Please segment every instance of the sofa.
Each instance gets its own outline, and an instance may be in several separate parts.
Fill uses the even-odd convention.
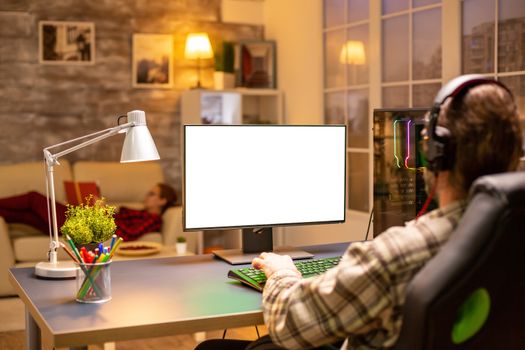
[[[107,200],[108,204],[140,209],[145,195],[155,183],[164,182],[164,176],[159,162],[152,162],[130,163],[81,161],[71,164],[66,160],[61,160],[59,165],[55,166],[54,171],[56,200],[62,203],[66,203],[66,196],[63,181],[92,182],[97,182],[102,195]],[[8,269],[14,266],[31,266],[40,261],[46,261],[49,244],[49,236],[27,225],[14,223],[8,224],[0,215],[0,296],[11,295],[15,293],[8,279]],[[12,196],[30,191],[37,191],[45,195],[45,166],[43,161],[4,165],[0,165],[0,198]],[[159,242],[165,245],[174,245],[178,236],[183,236],[187,239],[188,251],[198,252],[198,232],[182,232],[182,212],[181,207],[173,207],[168,209],[163,215],[163,223],[161,231],[148,233],[141,237],[141,241]],[[59,254],[59,260],[66,260],[70,258],[60,249]]]

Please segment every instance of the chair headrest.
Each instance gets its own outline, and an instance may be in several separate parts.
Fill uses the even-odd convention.
[[[523,201],[525,198],[525,172],[510,172],[499,174],[484,176],[476,180],[470,189],[469,198],[473,198],[476,194],[483,193],[488,194],[494,197],[498,197],[507,204],[516,204],[516,201]]]

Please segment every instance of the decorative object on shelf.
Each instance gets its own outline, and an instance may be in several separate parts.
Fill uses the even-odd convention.
[[[189,33],[186,39],[185,48],[185,58],[192,60],[197,60],[197,85],[193,88],[202,88],[201,81],[201,59],[210,59],[214,57],[214,55],[209,38],[207,33]]]
[[[176,250],[177,254],[182,255],[186,254],[187,249],[187,245],[186,238],[182,236],[178,236],[180,237],[177,237],[176,246]]]
[[[127,116],[120,116],[119,119],[127,117],[127,122],[110,128],[47,147],[43,151],[46,164],[46,194],[48,198],[48,211],[51,217],[50,240],[50,245],[48,255],[48,261],[38,263],[35,268],[35,275],[48,278],[68,278],[75,277],[77,268],[74,264],[65,262],[59,262],[57,256],[57,251],[60,246],[60,241],[58,235],[55,191],[54,180],[54,166],[59,164],[58,159],[63,156],[120,133],[126,133],[120,163],[156,160],[160,158],[150,133],[146,124],[146,117],[144,111],[135,110],[127,113]],[[59,147],[64,150],[52,154],[51,151]],[[74,143],[72,147],[65,149],[63,147]]]
[[[94,63],[95,59],[95,28],[94,23],[90,22],[49,21],[39,21],[39,62],[43,64],[74,64],[89,65]]]
[[[115,221],[113,216],[115,212],[116,208],[105,204],[105,199],[96,199],[93,204],[92,196],[85,198],[86,202],[79,205],[67,205],[66,219],[60,230],[63,235],[69,235],[76,245],[83,244],[104,242],[112,237],[116,229]]]
[[[241,82],[242,86],[254,88],[276,88],[276,82],[275,61],[276,57],[276,46],[274,41],[249,41],[247,42],[241,42],[240,52],[241,58]]]
[[[172,35],[160,34],[133,34],[132,53],[132,86],[142,88],[171,88],[173,85],[173,39]]]
[[[234,88],[235,84],[234,65],[234,44],[230,42],[223,42],[221,50],[216,53],[215,58],[214,86],[216,90],[220,90]]]

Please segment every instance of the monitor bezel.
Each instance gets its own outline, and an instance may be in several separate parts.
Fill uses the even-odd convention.
[[[347,159],[348,155],[347,148],[347,126],[343,124],[306,124],[308,125],[296,124],[292,125],[288,124],[185,124],[183,127],[183,138],[182,142],[183,152],[183,163],[182,180],[183,184],[182,199],[182,211],[183,231],[190,232],[194,231],[217,230],[225,230],[234,229],[253,228],[282,227],[308,225],[341,224],[346,222],[347,202],[346,203],[347,193]],[[299,222],[272,224],[244,225],[230,226],[197,227],[191,228],[186,227],[186,138],[186,131],[188,127],[293,127],[340,127],[344,128],[344,150],[345,154],[344,161],[344,179],[343,204],[344,208],[342,220],[323,221]]]

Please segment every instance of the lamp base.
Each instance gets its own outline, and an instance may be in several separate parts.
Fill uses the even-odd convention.
[[[75,278],[78,267],[72,262],[62,262],[60,261],[56,263],[46,262],[39,262],[35,267],[35,274],[40,277],[45,278],[54,279],[58,279]]]

